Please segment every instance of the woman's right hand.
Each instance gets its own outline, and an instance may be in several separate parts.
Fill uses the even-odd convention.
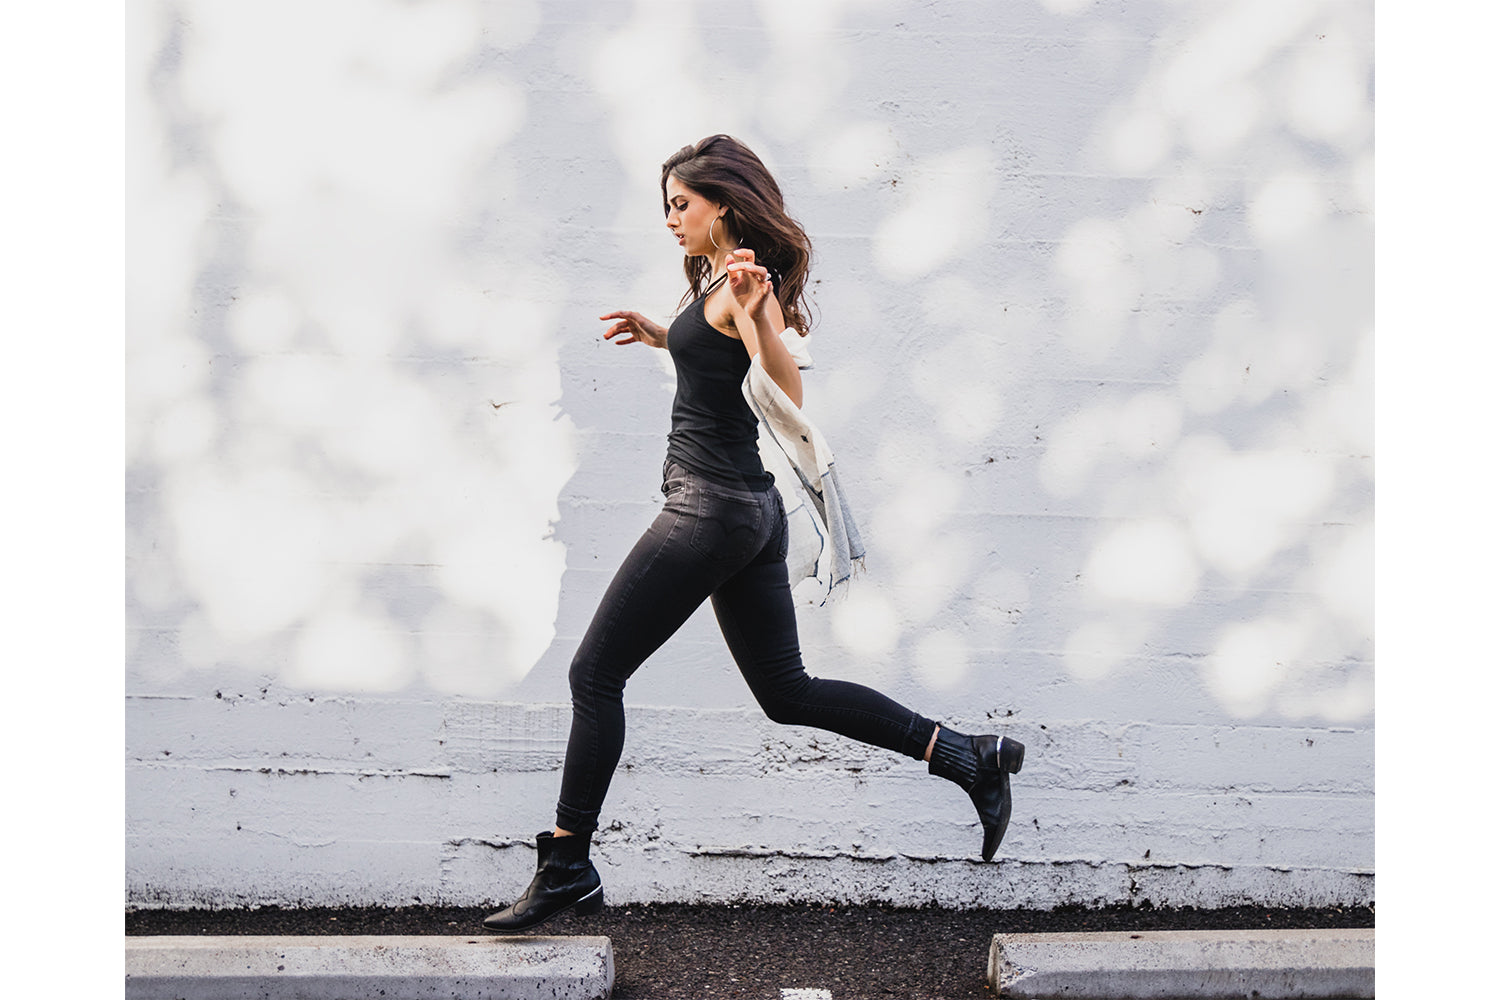
[[[635,311],[616,311],[601,316],[600,320],[616,320],[602,336],[608,341],[624,334],[623,338],[614,342],[623,345],[639,342],[658,348],[665,348],[667,343],[667,329],[651,321]]]

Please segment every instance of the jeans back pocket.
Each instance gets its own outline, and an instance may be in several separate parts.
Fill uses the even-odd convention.
[[[753,496],[737,497],[699,488],[697,492],[697,508],[690,540],[692,549],[705,558],[720,564],[746,563],[764,546],[762,504]]]

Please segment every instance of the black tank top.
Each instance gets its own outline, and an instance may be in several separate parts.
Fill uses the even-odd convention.
[[[751,363],[743,342],[719,332],[705,318],[705,300],[718,281],[683,311],[669,327],[667,347],[676,370],[677,381],[666,457],[709,479],[734,488],[762,490],[774,482],[761,463],[757,443],[757,421],[740,389]]]

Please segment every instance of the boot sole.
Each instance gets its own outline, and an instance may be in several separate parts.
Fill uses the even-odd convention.
[[[512,934],[521,933],[533,929],[562,914],[571,911],[582,916],[595,915],[602,911],[604,904],[603,886],[600,885],[580,899],[541,918],[521,926],[502,928],[484,924],[484,930],[490,933],[501,934]]]

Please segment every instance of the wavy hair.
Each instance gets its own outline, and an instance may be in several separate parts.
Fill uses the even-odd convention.
[[[780,188],[764,164],[747,146],[729,135],[716,134],[684,147],[662,165],[661,180],[664,214],[671,212],[665,188],[670,176],[702,196],[729,209],[723,217],[723,227],[735,245],[755,251],[756,262],[770,270],[776,295],[786,321],[805,337],[809,330],[804,293],[811,257],[810,241],[802,226],[787,214]],[[710,278],[711,262],[703,256],[688,256],[683,265],[690,286],[681,303],[685,305],[702,294]]]

